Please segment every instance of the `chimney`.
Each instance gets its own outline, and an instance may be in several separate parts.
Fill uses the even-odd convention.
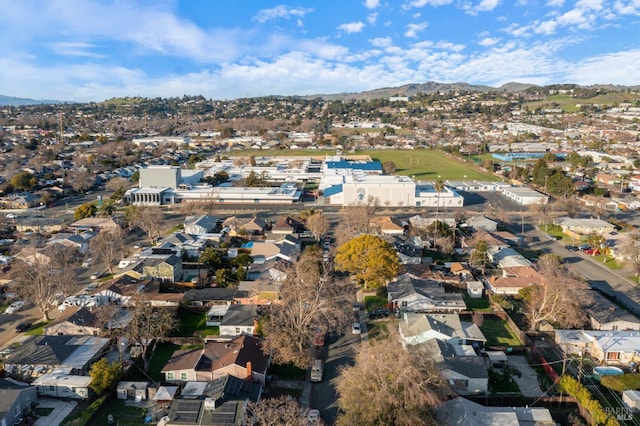
[[[256,336],[258,335],[258,331],[259,325],[258,320],[259,319],[255,318],[253,320],[253,335]]]
[[[250,361],[247,361],[246,365],[246,369],[247,377],[246,375],[247,380],[252,380],[252,365]]]

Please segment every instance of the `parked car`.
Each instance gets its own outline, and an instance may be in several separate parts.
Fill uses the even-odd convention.
[[[5,313],[10,314],[16,313],[17,312],[21,310],[24,306],[24,301],[16,301],[11,304],[5,311]]]
[[[565,248],[570,251],[575,252],[579,251],[579,247],[574,245],[566,245]]]
[[[94,283],[86,285],[86,286],[83,287],[84,292],[88,293],[98,288],[99,286],[98,284]]]
[[[320,411],[316,409],[312,409],[308,411],[307,420],[307,425],[314,425],[319,423],[320,421]]]
[[[588,255],[599,255],[600,253],[600,251],[596,248],[589,248],[591,249],[584,250],[584,253]]]
[[[353,323],[352,326],[352,334],[361,334],[361,327],[360,323]]]
[[[101,277],[102,273],[98,272],[94,272],[90,277],[90,279],[95,280]]]
[[[88,258],[82,263],[81,267],[86,268],[90,267],[92,263],[92,258]]]
[[[387,309],[377,309],[370,312],[369,315],[370,318],[380,318],[387,317],[390,315],[390,311]]]
[[[361,307],[360,303],[356,302],[355,301],[352,305],[352,310],[355,312],[359,312],[361,308]]]
[[[16,332],[18,333],[25,332],[32,326],[32,323],[28,322],[21,322],[16,326],[15,331]]]
[[[583,251],[591,248],[591,245],[586,243],[584,244],[583,244],[579,246],[578,247],[579,250]]]

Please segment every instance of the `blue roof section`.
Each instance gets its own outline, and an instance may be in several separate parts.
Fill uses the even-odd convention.
[[[337,184],[339,185],[334,185],[325,189],[324,192],[324,196],[327,197],[341,193],[343,190],[343,185],[341,184]]]
[[[327,168],[342,169],[366,170],[371,171],[382,171],[383,169],[382,164],[378,161],[359,162],[355,162],[344,160],[338,161],[326,161]]]

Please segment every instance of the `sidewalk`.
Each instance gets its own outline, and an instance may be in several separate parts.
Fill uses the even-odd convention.
[[[40,398],[37,403],[37,407],[42,408],[53,408],[53,411],[47,417],[39,417],[34,424],[36,426],[59,426],[73,410],[78,404],[74,401],[66,401],[50,398]]]

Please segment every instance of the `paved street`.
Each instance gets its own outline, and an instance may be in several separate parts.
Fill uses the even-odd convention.
[[[315,408],[320,410],[322,418],[328,425],[335,424],[338,413],[337,397],[334,380],[338,375],[338,371],[342,367],[353,363],[353,358],[355,354],[356,346],[362,339],[366,338],[366,324],[362,323],[362,335],[355,335],[351,333],[351,327],[350,324],[344,335],[340,336],[331,335],[327,340],[328,345],[324,347],[323,356],[325,360],[324,381],[311,384],[311,395],[309,408]]]
[[[554,253],[564,258],[566,262],[570,264],[575,271],[586,278],[592,288],[597,288],[606,293],[615,297],[616,301],[625,307],[635,315],[640,316],[640,287],[626,278],[624,269],[615,270],[611,270],[593,258],[581,252],[572,252],[563,247],[566,243],[562,241],[549,240],[544,232],[532,229],[525,233],[528,239],[532,237],[536,242],[530,244],[530,248],[548,253]]]

